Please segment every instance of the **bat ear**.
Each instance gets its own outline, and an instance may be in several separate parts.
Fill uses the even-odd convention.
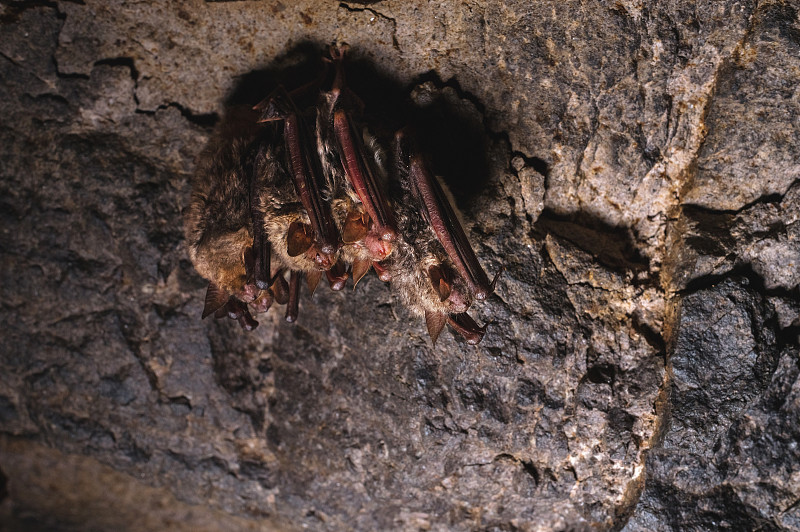
[[[368,231],[368,221],[369,219],[365,213],[360,213],[356,211],[351,211],[347,216],[344,224],[342,237],[345,244],[351,244],[357,242],[362,241],[366,238]]]
[[[296,257],[307,251],[313,245],[313,236],[309,226],[299,222],[292,222],[289,227],[287,235],[287,254],[291,257]]]
[[[451,286],[444,275],[444,271],[438,266],[434,265],[429,268],[428,273],[432,285],[439,295],[440,301],[443,302],[451,295]]]
[[[352,274],[354,282],[353,290],[361,278],[368,272],[372,265],[372,261],[369,259],[359,259],[353,262],[352,269]]]
[[[426,311],[425,314],[426,325],[434,346],[446,322],[446,315],[441,312]]]
[[[315,291],[322,276],[322,272],[319,270],[314,270],[306,273],[306,277],[309,289],[311,295],[313,295]]]
[[[203,319],[225,306],[228,301],[230,295],[213,282],[210,282],[207,289],[202,317]]]

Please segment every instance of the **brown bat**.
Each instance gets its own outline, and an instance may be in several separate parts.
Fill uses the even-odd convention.
[[[434,343],[447,322],[470,343],[479,343],[487,327],[479,327],[466,312],[475,300],[485,299],[494,289],[497,277],[489,282],[444,191],[408,132],[397,133],[390,170],[385,169],[386,154],[363,122],[363,102],[346,86],[343,67],[346,45],[331,46],[329,58],[335,69],[332,84],[325,90],[321,79],[288,94],[280,87],[242,119],[225,126],[201,156],[186,220],[190,256],[199,273],[210,281],[203,315],[230,316],[249,329],[257,325],[248,311],[248,304],[257,312],[266,311],[274,301],[287,304],[286,317],[289,322],[297,318],[300,277],[306,275],[312,293],[324,272],[332,289],[342,289],[351,272],[356,284],[372,267],[412,311],[423,316]],[[318,94],[317,103],[299,109],[294,100],[306,101],[309,92]],[[389,179],[398,181],[390,195]],[[306,125],[314,123],[313,133]]]
[[[447,198],[413,143],[408,141],[402,132],[397,135],[394,165],[395,174],[405,192],[398,210],[403,222],[399,238],[394,213],[385,193],[385,179],[379,179],[381,152],[372,139],[358,130],[352,117],[361,102],[345,85],[342,65],[345,48],[333,46],[331,50],[331,58],[337,68],[332,90],[324,95],[318,107],[318,144],[321,159],[329,161],[331,128],[346,177],[345,195],[350,200],[342,234],[355,236],[344,241],[358,240],[352,257],[354,281],[359,280],[373,263],[382,279],[391,281],[394,290],[411,310],[425,316],[428,331],[434,343],[447,322],[470,343],[479,343],[485,332],[485,327],[479,327],[466,312],[474,299],[485,299],[494,289],[496,279],[490,283],[478,261]],[[330,164],[330,175],[336,175],[337,164]],[[399,251],[385,260],[395,247]],[[358,199],[362,207],[355,206]]]
[[[498,276],[490,283],[467,239],[462,227],[440,184],[428,167],[427,163],[405,131],[395,134],[395,171],[403,192],[403,197],[397,204],[400,231],[404,237],[397,247],[397,252],[388,266],[393,288],[407,306],[413,311],[424,316],[429,333],[434,343],[447,322],[470,343],[478,344],[485,333],[486,326],[479,327],[466,312],[475,299],[482,300],[493,292]]]
[[[317,107],[317,151],[323,164],[325,176],[333,193],[333,212],[343,237],[343,259],[351,265],[353,278],[356,285],[374,264],[384,260],[392,253],[393,243],[397,236],[396,224],[392,207],[387,196],[387,173],[381,162],[385,158],[376,140],[370,136],[366,128],[356,126],[352,114],[364,104],[345,86],[343,64],[346,45],[330,47],[331,59],[335,66],[335,75],[331,90],[321,93]]]
[[[221,128],[200,155],[193,181],[191,201],[185,212],[185,234],[190,257],[198,273],[209,280],[203,317],[216,313],[218,317],[228,315],[237,320],[246,328],[253,328],[252,315],[235,302],[252,302],[259,296],[259,288],[249,280],[248,268],[252,255],[252,219],[249,199],[250,177],[244,161],[258,130],[249,110],[231,109]]]

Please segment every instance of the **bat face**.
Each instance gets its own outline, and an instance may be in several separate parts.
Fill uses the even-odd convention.
[[[410,310],[423,317],[434,343],[447,323],[469,343],[479,343],[486,331],[466,313],[473,303],[491,295],[498,277],[489,282],[446,195],[415,143],[413,133],[405,130],[396,133],[391,158],[369,132],[370,125],[362,120],[363,103],[346,85],[344,66],[345,45],[331,46],[329,63],[334,67],[333,82],[326,86],[324,78],[290,92],[280,87],[248,113],[232,114],[199,159],[186,220],[186,232],[191,258],[198,272],[210,282],[203,315],[235,318],[246,330],[258,326],[250,312],[266,312],[275,302],[286,305],[286,321],[297,320],[300,280],[304,276],[312,292],[324,276],[333,290],[341,290],[351,275],[356,283],[372,268]],[[317,101],[299,109],[295,101]]]

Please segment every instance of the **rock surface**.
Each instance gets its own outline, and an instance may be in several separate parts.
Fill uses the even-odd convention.
[[[186,2],[7,2],[0,5],[0,117],[0,320],[0,516],[10,529],[142,529],[169,522],[237,530],[388,530],[777,529],[800,529],[798,460],[800,283],[800,22],[793,2],[438,2]],[[395,103],[408,100],[409,118],[427,126],[422,140],[468,221],[469,236],[489,273],[505,267],[496,295],[477,307],[478,321],[492,324],[477,349],[447,332],[431,347],[423,324],[398,305],[377,277],[364,278],[357,289],[303,298],[298,324],[288,325],[272,310],[254,333],[244,334],[234,322],[199,321],[205,285],[188,263],[181,227],[193,164],[228,102],[257,101],[276,81],[306,76],[318,67],[320,50],[333,39],[346,40],[353,50],[352,83],[368,105],[396,121]],[[98,506],[110,500],[121,510],[96,519],[74,508]]]

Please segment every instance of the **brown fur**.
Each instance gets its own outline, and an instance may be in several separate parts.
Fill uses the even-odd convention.
[[[192,193],[190,203],[184,214],[186,239],[190,257],[199,274],[233,295],[242,294],[245,279],[244,250],[252,244],[251,219],[249,201],[249,176],[243,164],[257,130],[252,114],[243,109],[234,109],[227,116],[220,128],[200,155],[192,183]]]
[[[349,226],[355,239],[367,233],[359,242],[346,242],[326,266],[322,266],[316,243],[295,257],[289,256],[287,240],[290,226],[296,222],[309,225],[310,221],[288,172],[288,156],[280,121],[257,124],[257,114],[250,110],[232,109],[198,160],[190,203],[185,213],[185,232],[191,260],[200,274],[235,298],[243,325],[252,328],[254,322],[241,301],[255,300],[254,309],[267,310],[273,299],[283,301],[283,285],[259,292],[247,277],[244,254],[253,244],[253,221],[262,225],[271,250],[272,273],[285,270],[309,273],[309,278],[318,277],[321,270],[331,267],[338,257],[344,264],[364,273],[375,260],[390,275],[392,292],[415,314],[424,316],[434,341],[447,319],[459,330],[457,320],[464,324],[459,332],[475,344],[484,333],[465,314],[475,297],[423,216],[423,209],[412,192],[408,164],[409,153],[398,149],[392,168],[395,185],[388,201],[396,220],[383,222],[387,227],[396,223],[396,236],[379,233],[374,224],[363,225],[365,208],[346,176],[333,119],[334,111],[346,104],[355,113],[357,98],[340,86],[321,94],[315,108],[315,146],[304,149],[315,149],[325,180],[322,193],[340,234],[345,234],[347,216],[357,213]],[[365,127],[351,127],[348,131],[361,138],[342,141],[363,143],[365,162],[377,178],[379,188],[389,189],[384,152]],[[292,244],[298,251],[307,245],[303,233],[295,232]],[[341,60],[342,50],[331,53],[335,62]],[[342,113],[337,118],[340,135]],[[391,252],[387,259],[377,253]],[[336,265],[328,276],[335,276]]]
[[[423,315],[428,312],[449,314],[454,311],[450,300],[441,301],[439,293],[432,284],[428,271],[431,266],[437,266],[445,269],[449,274],[452,290],[461,295],[468,307],[472,302],[472,296],[463,279],[456,273],[455,268],[431,229],[421,216],[420,210],[412,199],[410,192],[404,189],[403,200],[396,203],[396,212],[400,236],[395,243],[395,250],[385,265],[392,277],[391,284],[392,290],[404,304],[417,315]]]
[[[255,159],[254,168],[254,177],[258,193],[258,205],[263,217],[263,222],[267,237],[272,247],[272,259],[276,266],[272,269],[285,268],[298,271],[309,272],[319,269],[313,259],[313,249],[307,253],[292,257],[288,255],[287,238],[289,227],[293,222],[311,223],[295,191],[294,186],[283,162],[286,156],[282,142],[261,145]]]

